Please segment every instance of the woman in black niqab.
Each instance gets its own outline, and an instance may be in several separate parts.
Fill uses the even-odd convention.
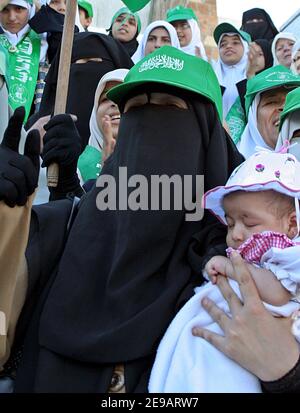
[[[209,213],[201,220],[192,223],[185,220],[185,210],[114,210],[99,211],[95,205],[101,189],[96,186],[82,200],[57,269],[52,276],[34,317],[36,328],[33,321],[25,346],[23,363],[18,372],[16,390],[20,392],[108,392],[115,366],[122,364],[124,369],[126,392],[146,392],[151,368],[159,341],[181,304],[193,294],[193,287],[201,278],[202,263],[204,254],[225,240],[225,229]],[[126,167],[128,179],[138,174],[144,176],[149,183],[154,175],[178,175],[182,180],[185,175],[204,175],[204,191],[208,190],[225,182],[232,170],[242,160],[233,143],[222,127],[214,105],[199,95],[159,85],[156,90],[146,84],[139,93],[147,93],[148,103],[130,109],[122,115],[116,148],[111,157],[106,161],[101,174],[114,177],[118,185],[119,167]],[[163,92],[180,97],[188,103],[188,109],[149,103],[151,92]],[[33,343],[33,337],[38,337],[39,343]],[[196,196],[195,184],[193,190],[193,201]],[[127,193],[132,193],[133,188],[129,188]]]
[[[274,38],[278,33],[278,31],[275,26],[271,18],[267,12],[263,9],[257,8],[252,9],[248,10],[243,13],[241,30],[242,30],[250,34],[253,42],[257,39],[265,39],[272,42]]]
[[[112,38],[103,34],[86,32],[76,34],[74,38],[70,72],[69,88],[67,102],[66,113],[70,113],[76,115],[78,119],[76,125],[82,140],[82,150],[84,149],[90,137],[89,122],[93,106],[95,92],[100,79],[105,74],[110,71],[120,68],[126,68],[130,69],[133,65],[132,61],[121,45]],[[39,113],[39,117],[53,113],[55,100],[57,83],[59,62],[59,51],[54,59],[46,79],[46,84]],[[90,60],[85,63],[78,63],[83,59],[97,59],[95,60]]]

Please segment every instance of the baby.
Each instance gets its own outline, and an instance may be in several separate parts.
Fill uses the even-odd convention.
[[[226,242],[228,246],[227,252],[229,256],[232,251],[238,251],[247,263],[261,298],[274,316],[289,317],[300,308],[297,298],[300,282],[300,251],[299,224],[300,164],[293,155],[264,151],[253,155],[233,172],[225,186],[215,188],[204,195],[204,207],[210,210],[228,227]],[[195,326],[200,326],[223,335],[220,328],[200,306],[202,299],[207,296],[212,300],[226,313],[230,314],[228,306],[215,283],[218,276],[231,277],[233,269],[230,259],[222,256],[215,256],[206,264],[204,274],[211,281],[195,289],[195,294],[178,313],[169,327],[160,344],[150,378],[149,392],[261,392],[260,383],[256,377],[220,352],[202,338],[193,337],[191,329]],[[237,282],[230,280],[230,285],[241,298]],[[300,335],[294,322],[293,332],[300,342]]]

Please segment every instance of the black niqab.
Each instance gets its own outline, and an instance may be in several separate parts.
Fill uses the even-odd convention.
[[[39,340],[40,346],[33,391],[42,392],[106,392],[109,386],[114,366],[121,363],[125,366],[126,392],[147,391],[148,377],[159,341],[173,318],[183,293],[192,283],[199,283],[188,261],[188,251],[193,235],[198,233],[198,246],[202,254],[219,239],[219,225],[212,216],[206,217],[201,221],[187,223],[184,210],[158,211],[99,211],[95,205],[100,189],[95,186],[82,202],[72,228],[40,320]],[[148,104],[131,110],[122,116],[116,149],[102,170],[102,174],[109,174],[117,179],[120,167],[127,167],[128,179],[137,173],[149,179],[154,175],[205,175],[205,190],[225,183],[233,168],[240,163],[241,157],[221,126],[214,105],[199,96],[193,98],[190,110]],[[200,255],[198,269],[201,270]],[[212,244],[207,246],[207,238]],[[19,391],[23,390],[18,382]]]
[[[271,18],[267,12],[263,9],[257,8],[252,9],[248,10],[243,13],[241,30],[242,30],[250,34],[253,42],[257,39],[265,39],[271,42],[278,33],[278,31],[275,26]],[[253,19],[262,19],[264,22],[255,22],[247,23],[248,21]]]
[[[82,140],[82,151],[90,138],[89,122],[93,106],[95,92],[99,81],[103,75],[110,71],[120,68],[131,68],[133,64],[130,58],[119,43],[110,37],[103,34],[84,32],[75,35],[73,47],[70,73],[69,88],[66,111],[68,113],[75,114],[78,118],[76,125]],[[46,84],[39,113],[39,117],[53,113],[55,100],[59,63],[59,53],[57,53],[46,78]],[[101,58],[103,62],[90,61],[86,63],[76,63],[76,61],[85,58]]]

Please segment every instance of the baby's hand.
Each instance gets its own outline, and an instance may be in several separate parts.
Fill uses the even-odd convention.
[[[217,278],[218,274],[219,275],[230,277],[233,269],[232,270],[232,265],[230,259],[223,256],[216,256],[209,260],[205,266],[205,270],[209,276],[213,284],[216,284]]]

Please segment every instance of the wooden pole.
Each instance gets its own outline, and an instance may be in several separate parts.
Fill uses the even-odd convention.
[[[77,8],[77,0],[67,0],[66,7],[66,11],[64,25],[61,48],[59,66],[57,86],[54,113],[54,115],[65,113],[68,93],[69,80],[71,60],[73,43],[75,20]],[[56,187],[58,183],[59,171],[58,164],[55,163],[50,165],[47,172],[48,187]]]

